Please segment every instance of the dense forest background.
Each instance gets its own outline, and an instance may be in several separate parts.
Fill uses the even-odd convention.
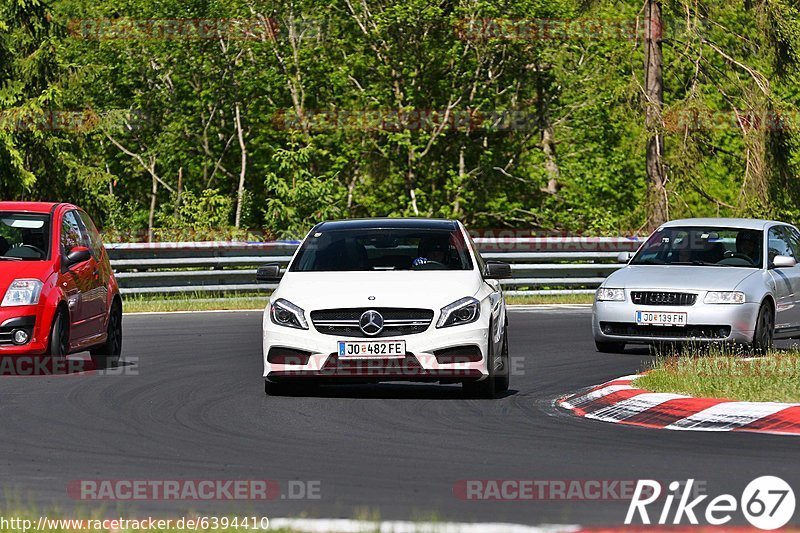
[[[665,217],[745,215],[800,220],[800,77],[800,17],[796,4],[785,0],[625,0],[603,3],[590,0],[399,0],[298,0],[263,2],[252,0],[0,0],[0,196],[4,199],[58,199],[82,204],[111,237],[167,239],[186,229],[197,239],[219,230],[231,235],[259,232],[274,237],[298,237],[319,219],[368,216],[457,217],[473,228],[527,228],[599,234],[642,233]],[[664,86],[650,91],[654,71]],[[646,46],[658,46],[657,65]],[[660,173],[662,183],[653,185],[652,172]]]

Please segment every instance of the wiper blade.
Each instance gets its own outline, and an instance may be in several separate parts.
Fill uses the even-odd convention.
[[[23,259],[19,257],[9,256],[0,256],[0,260],[18,261],[22,261]]]
[[[698,260],[694,260],[690,261],[678,261],[669,263],[667,264],[674,265],[685,265],[706,266],[730,266],[724,264],[714,263],[710,263]]]

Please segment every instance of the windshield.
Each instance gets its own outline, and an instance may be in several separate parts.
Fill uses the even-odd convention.
[[[50,214],[36,214],[13,212],[0,212],[0,260],[43,260],[48,257],[50,236]]]
[[[763,231],[737,228],[703,227],[666,227],[656,231],[641,248],[629,264],[640,265],[654,264],[665,265],[732,266],[736,267],[761,268],[763,259]]]
[[[459,230],[397,229],[360,228],[327,231],[317,230],[306,239],[291,266],[289,271],[370,271],[393,270],[472,270],[472,262],[462,235]]]

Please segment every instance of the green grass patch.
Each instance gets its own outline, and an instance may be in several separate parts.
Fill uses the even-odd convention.
[[[125,296],[123,304],[125,313],[144,312],[208,311],[215,310],[263,310],[269,299],[269,294],[244,295],[240,294],[220,295],[212,295],[200,293],[195,294],[157,297],[143,296]],[[593,294],[567,294],[560,295],[507,296],[506,300],[508,305],[561,304],[582,304],[593,303]]]
[[[264,310],[270,296],[266,294],[242,295],[221,295],[196,294],[192,295],[168,296],[162,297],[126,296],[123,301],[123,308],[126,313],[143,312],[167,312],[190,311],[235,310]]]
[[[552,294],[554,295],[543,294],[519,296],[506,296],[506,303],[509,305],[525,305],[548,304],[591,304],[594,300],[594,293],[590,294]]]
[[[775,350],[762,357],[752,358],[739,354],[725,353],[712,348],[705,353],[697,350],[677,356],[657,358],[648,374],[635,380],[634,386],[656,392],[676,393],[699,397],[719,398],[742,401],[773,402],[800,402],[800,352],[796,350],[786,351]]]

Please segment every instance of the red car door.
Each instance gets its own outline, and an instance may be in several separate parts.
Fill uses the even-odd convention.
[[[84,300],[90,307],[90,312],[93,330],[98,335],[106,333],[106,318],[109,302],[109,284],[112,273],[109,262],[106,257],[106,251],[99,233],[90,217],[83,210],[78,210],[79,222],[81,226],[83,238],[86,246],[90,249],[92,256],[91,262],[93,266],[90,294],[84,296]]]
[[[99,307],[94,300],[97,296],[97,287],[96,262],[93,257],[88,260],[73,265],[62,271],[59,282],[67,297],[71,324],[70,331],[70,344],[74,347],[85,342],[87,338],[95,336],[98,332],[97,321],[97,311]],[[62,255],[62,265],[68,253],[74,248],[88,245],[88,240],[76,210],[69,210],[63,214],[61,220],[60,251]]]

